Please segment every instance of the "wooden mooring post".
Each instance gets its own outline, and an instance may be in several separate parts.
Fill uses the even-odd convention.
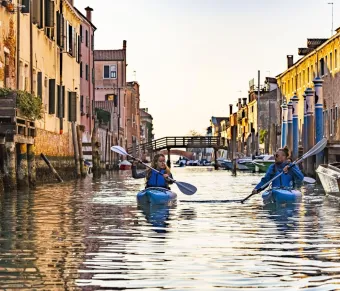
[[[36,185],[36,170],[35,151],[35,146],[31,144],[28,144],[27,147],[27,151],[28,169],[28,178],[30,187],[34,188]]]
[[[16,148],[17,152],[17,181],[18,187],[27,187],[29,186],[28,173],[28,168],[27,149],[27,144],[17,144]]]
[[[75,168],[75,170],[77,178],[79,178],[81,175],[80,171],[79,154],[78,140],[77,136],[77,132],[75,122],[72,122],[72,136],[74,152]]]
[[[100,144],[97,139],[98,131],[98,124],[96,121],[93,130],[93,132],[91,140],[92,146],[92,162],[93,166],[92,168],[93,176],[96,177],[100,177],[101,173],[100,156],[99,150]]]
[[[10,190],[15,189],[17,185],[16,172],[16,149],[15,144],[13,141],[7,142],[6,140],[5,145],[5,152],[6,158],[5,156],[4,171],[4,185],[5,189],[9,189]]]
[[[59,182],[63,182],[62,178],[59,175],[50,162],[47,158],[43,153],[41,153],[41,157],[45,162],[51,171],[57,179]]]
[[[80,172],[82,177],[86,177],[87,174],[86,171],[84,160],[83,150],[82,143],[82,138],[84,130],[84,126],[83,125],[79,125],[76,127],[78,144],[79,156]]]

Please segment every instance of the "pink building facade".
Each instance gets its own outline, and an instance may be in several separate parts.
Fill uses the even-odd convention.
[[[82,22],[80,28],[80,40],[79,44],[80,48],[80,105],[80,111],[81,117],[80,124],[84,126],[83,142],[91,142],[91,136],[94,124],[94,118],[92,104],[95,99],[94,82],[95,79],[94,74],[94,35],[96,28],[92,23],[92,13],[93,9],[89,7],[85,7],[86,15],[85,17],[81,12],[77,11],[82,17]]]
[[[108,103],[112,102],[113,104],[112,128],[112,132],[115,138],[115,143],[125,147],[127,146],[126,118],[127,99],[126,96],[126,42],[124,39],[123,44],[123,48],[119,50],[94,50],[95,76],[95,97],[96,101],[107,101]]]

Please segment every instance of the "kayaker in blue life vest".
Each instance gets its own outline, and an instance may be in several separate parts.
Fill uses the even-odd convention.
[[[272,181],[272,188],[287,188],[285,187],[293,188],[295,182],[303,182],[304,176],[300,170],[299,167],[291,164],[291,160],[289,156],[289,150],[287,146],[286,147],[278,149],[275,155],[275,163],[270,166],[267,171],[265,175],[258,184],[257,184],[252,193],[254,194],[258,193],[258,189],[263,185],[279,174],[280,174],[283,170],[284,174]]]
[[[166,165],[165,156],[162,154],[156,154],[153,159],[151,167],[162,173],[160,174],[151,169],[148,169],[142,172],[137,173],[137,168],[136,166],[139,160],[137,160],[133,163],[132,170],[132,177],[137,179],[140,178],[146,178],[146,188],[153,187],[160,187],[170,189],[169,184],[170,184],[174,183],[167,178],[169,178],[173,179],[173,177],[168,166]]]

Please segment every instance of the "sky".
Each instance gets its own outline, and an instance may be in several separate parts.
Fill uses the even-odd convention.
[[[307,38],[327,38],[331,36],[332,26],[332,5],[327,3],[333,2],[333,30],[340,26],[340,0],[200,0],[75,0],[74,5],[85,15],[85,7],[89,6],[93,8],[92,22],[97,28],[95,35],[95,49],[121,49],[123,40],[127,40],[127,81],[137,81],[140,85],[140,108],[146,108],[153,117],[155,138],[187,135],[194,130],[204,135],[210,123],[211,116],[229,116],[229,104],[234,104],[235,111],[238,97],[247,97],[250,80],[254,78],[257,85],[258,69],[261,73],[261,84],[267,76],[274,77],[287,69],[287,55],[294,55],[294,62],[301,57],[297,55],[298,47],[307,47]]]

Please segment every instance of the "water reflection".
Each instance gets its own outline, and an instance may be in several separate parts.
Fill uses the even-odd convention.
[[[72,183],[42,187],[33,192],[18,191],[0,196],[0,289],[45,290],[232,290],[261,288],[265,290],[340,290],[340,203],[316,189],[305,188],[302,202],[290,205],[263,205],[261,195],[253,196],[246,204],[234,203],[201,203],[198,201],[230,201],[245,198],[260,176],[243,174],[233,178],[227,171],[208,171],[197,168],[174,168],[176,179],[187,181],[198,187],[198,193],[192,196],[185,196],[174,187],[178,195],[178,203],[171,206],[137,205],[136,194],[143,186],[144,181],[131,179],[129,173],[110,174],[97,180],[88,179]]]

